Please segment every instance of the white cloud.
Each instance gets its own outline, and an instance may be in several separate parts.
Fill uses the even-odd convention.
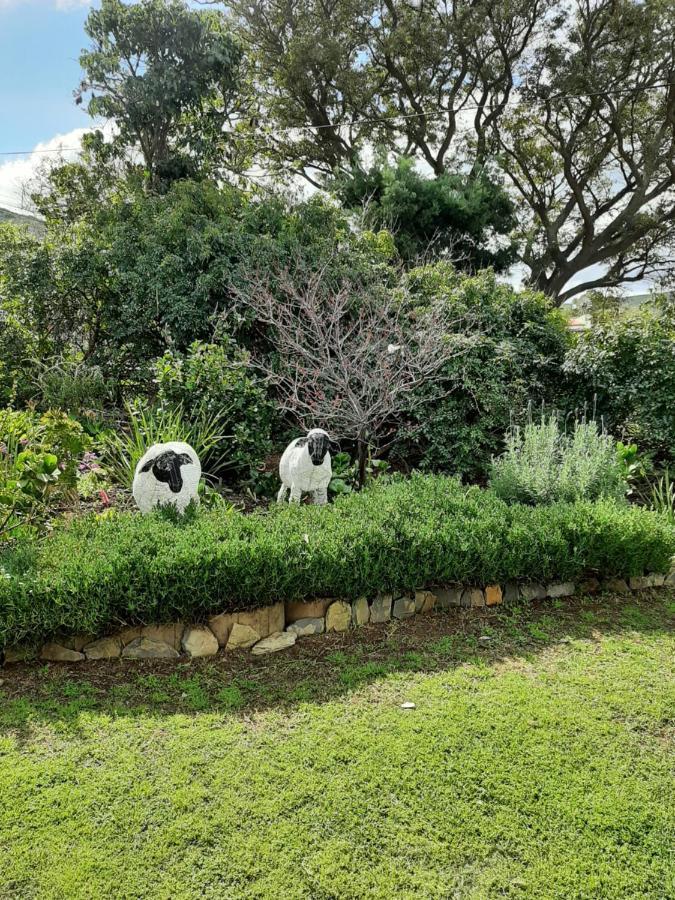
[[[0,0],[0,10],[13,8],[21,6],[35,5],[48,6],[57,10],[66,11],[90,6],[93,0]]]
[[[28,196],[31,182],[35,179],[39,169],[49,161],[72,160],[77,158],[82,138],[89,129],[80,128],[64,134],[57,135],[45,142],[37,144],[29,154],[12,157],[0,157],[0,206],[10,208],[18,212],[25,211],[31,206]]]

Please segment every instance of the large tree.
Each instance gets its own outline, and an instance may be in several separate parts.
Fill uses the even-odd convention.
[[[590,288],[609,288],[648,277],[673,276],[675,244],[675,6],[671,0],[577,0],[555,42],[546,43],[534,56],[514,108],[495,125],[502,167],[520,199],[521,215],[522,258],[530,273],[531,283],[560,302]],[[590,266],[596,267],[593,276],[586,273]]]
[[[102,0],[101,7],[90,12],[84,28],[93,43],[79,58],[85,75],[75,97],[78,102],[89,96],[87,110],[94,117],[114,122],[113,146],[125,153],[136,151],[142,158],[151,188],[156,188],[180,176],[220,166],[227,155],[226,129],[237,103],[242,52],[227,30],[222,13],[212,10],[193,10],[182,0],[143,0],[132,5],[117,0]]]
[[[239,31],[248,48],[261,116],[254,124],[266,165],[301,172],[319,184],[338,169],[353,169],[375,143],[397,156],[411,156],[437,175],[462,172],[479,176],[490,162],[497,160],[518,204],[522,258],[531,282],[559,303],[588,288],[609,287],[648,277],[663,278],[671,274],[674,242],[675,7],[670,0],[340,0],[257,0],[235,3]]]

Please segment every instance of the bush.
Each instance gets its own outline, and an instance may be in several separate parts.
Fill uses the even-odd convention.
[[[675,303],[657,302],[656,311],[596,325],[580,337],[576,345],[567,353],[564,368],[575,380],[579,399],[596,403],[597,415],[602,417],[610,430],[622,439],[636,442],[643,453],[649,452],[663,462],[675,462],[675,416],[672,411],[675,394]]]
[[[490,483],[497,496],[508,502],[539,504],[583,499],[592,500],[601,497],[624,498],[628,487],[626,474],[613,439],[599,430],[595,422],[577,423],[571,433],[561,432],[557,418],[551,417],[538,424],[530,423],[523,428],[516,427],[507,434],[507,451],[493,462]]]
[[[464,329],[471,342],[467,351],[447,364],[443,374],[444,398],[411,415],[413,429],[401,429],[391,453],[409,464],[428,470],[460,475],[468,481],[485,481],[492,457],[502,451],[504,435],[512,422],[522,420],[531,403],[557,407],[566,406],[560,395],[565,391],[562,366],[570,338],[560,313],[551,309],[549,301],[542,295],[530,291],[516,292],[510,286],[497,283],[493,273],[486,271],[470,278],[458,273],[447,262],[412,270],[406,279],[412,298],[424,306],[434,300],[443,299],[455,317],[464,322]]]
[[[217,419],[220,432],[223,436],[222,462],[218,470],[234,475],[247,477],[264,459],[271,449],[270,433],[273,416],[273,408],[262,382],[252,370],[247,352],[237,347],[235,342],[226,337],[216,344],[194,342],[185,354],[169,350],[153,364],[160,403],[178,404],[188,411],[196,408]]]
[[[465,490],[455,479],[420,475],[388,484],[376,481],[370,490],[341,497],[331,507],[283,506],[246,516],[233,509],[202,510],[174,525],[160,514],[142,516],[123,513],[77,520],[38,544],[5,554],[0,572],[0,644],[42,638],[59,630],[101,633],[122,623],[201,619],[218,612],[254,608],[274,602],[324,596],[352,598],[384,591],[453,583],[490,583],[516,579],[574,579],[587,573],[624,576],[667,570],[675,545],[675,530],[666,519],[646,510],[607,500],[536,507],[506,504],[492,492],[473,487]]]
[[[51,411],[41,416],[31,411],[8,410],[0,410],[0,540],[18,536],[21,530],[39,524],[48,512],[48,503],[74,492],[77,479],[77,464],[90,442],[80,424],[59,411]]]

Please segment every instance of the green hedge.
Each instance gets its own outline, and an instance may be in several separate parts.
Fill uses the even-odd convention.
[[[506,504],[489,491],[464,487],[449,477],[416,476],[408,480],[375,486],[365,493],[342,497],[329,507],[283,507],[248,516],[233,510],[203,510],[178,526],[161,515],[118,514],[109,518],[86,517],[34,545],[5,554],[0,571],[0,646],[30,638],[39,639],[61,630],[99,633],[121,623],[200,619],[217,612],[240,610],[284,600],[329,596],[352,598],[381,591],[454,583],[484,584],[515,579],[566,579],[588,574],[627,576],[668,569],[675,547],[675,530],[666,520],[648,511],[612,501],[589,502],[533,507]]]

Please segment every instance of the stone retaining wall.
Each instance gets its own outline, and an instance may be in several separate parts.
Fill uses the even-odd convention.
[[[591,577],[579,582],[524,583],[510,582],[504,585],[446,587],[402,593],[379,594],[371,599],[362,597],[352,602],[335,598],[317,599],[306,602],[281,602],[252,611],[219,614],[210,618],[208,625],[180,623],[126,627],[112,635],[97,639],[87,635],[60,637],[45,644],[39,652],[20,647],[5,649],[4,664],[35,658],[57,662],[109,659],[196,658],[216,655],[220,651],[248,649],[256,656],[291,647],[299,638],[331,632],[343,632],[355,627],[405,619],[437,609],[491,607],[504,603],[563,598],[578,594],[592,594],[603,590],[622,593],[675,584],[675,571],[667,575],[655,573],[630,579],[610,578],[603,581]]]

